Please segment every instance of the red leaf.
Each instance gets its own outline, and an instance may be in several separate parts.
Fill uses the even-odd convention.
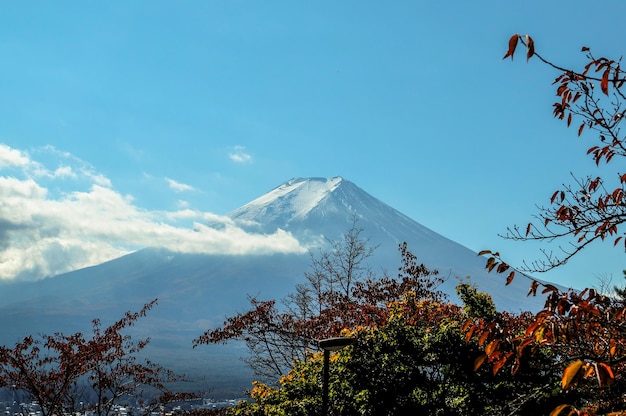
[[[506,280],[506,285],[508,285],[513,281],[515,274],[514,270],[513,272],[512,270],[507,277]]]
[[[558,289],[553,285],[549,284],[545,284],[544,287],[546,288],[541,292],[544,294],[548,292],[558,292]]]
[[[583,122],[579,128],[578,132],[578,136],[580,136],[581,135],[585,125]]]
[[[590,47],[583,46],[581,50],[583,52],[591,50],[588,48]]]
[[[527,56],[527,62],[534,54],[534,40],[528,35],[526,35]]]
[[[601,88],[602,92],[606,95],[608,95],[608,83],[610,72],[610,67],[606,67],[608,68],[604,71],[601,81]]]
[[[568,115],[567,126],[568,128],[571,124],[572,118],[572,114],[570,113]]]
[[[514,34],[509,40],[508,45],[508,49],[503,59],[505,59],[509,57],[513,60],[514,53],[518,42],[519,36],[518,34]]]
[[[550,201],[552,204],[554,203],[556,199],[559,194],[560,191],[558,190],[556,191],[555,191],[550,200]],[[530,224],[529,222],[529,227],[527,228],[530,228]],[[528,233],[527,234],[528,236]]]
[[[587,155],[588,154],[592,153],[599,149],[599,146],[594,146],[590,147],[587,151]]]
[[[537,289],[539,285],[540,284],[536,281],[532,281],[531,286],[529,289],[527,296],[531,295],[536,296]]]
[[[603,381],[602,385],[611,384],[612,384],[613,381],[615,377],[613,372],[610,366],[604,363],[598,363],[599,368],[603,370],[602,373],[605,373],[600,376],[599,377],[601,381]]]

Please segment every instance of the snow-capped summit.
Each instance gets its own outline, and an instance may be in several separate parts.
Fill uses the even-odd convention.
[[[257,221],[264,220],[263,222],[275,220],[279,217],[284,218],[303,219],[326,199],[340,186],[343,180],[340,176],[332,178],[311,178],[307,179],[299,178],[290,180],[273,189],[273,190],[230,213],[229,216],[234,219]]]
[[[366,228],[369,234],[380,234],[384,240],[390,240],[394,248],[406,238],[407,227],[419,235],[424,236],[432,232],[369,194],[351,182],[341,177],[323,178],[293,178],[258,198],[227,215],[239,225],[255,231],[272,232],[279,228],[290,232],[300,239],[312,238],[319,241],[319,235],[334,239],[347,229],[355,216],[359,219],[361,228]]]

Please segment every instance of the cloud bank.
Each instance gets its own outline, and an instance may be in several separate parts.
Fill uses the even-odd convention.
[[[94,171],[90,166],[50,147],[37,150],[56,157],[58,166],[50,168],[35,160],[26,152],[0,144],[0,279],[35,280],[104,262],[144,247],[164,248],[175,252],[240,255],[285,252],[300,253],[306,251],[291,234],[280,230],[271,235],[251,234],[237,227],[229,218],[184,207],[177,211],[149,211],[134,205],[132,197],[122,195],[113,189],[108,179]],[[179,192],[193,189],[168,178],[172,190]],[[67,188],[68,184],[84,190],[58,191]]]

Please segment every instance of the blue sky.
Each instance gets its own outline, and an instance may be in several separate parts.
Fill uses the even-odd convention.
[[[601,10],[590,11],[587,3],[481,1],[477,2],[415,1],[379,2],[360,1],[268,2],[218,1],[111,1],[103,2],[61,1],[32,3],[4,2],[0,5],[0,115],[0,191],[4,196],[0,279],[33,278],[103,260],[156,241],[188,241],[222,250],[302,250],[288,235],[249,236],[232,226],[229,235],[202,234],[202,223],[221,216],[294,177],[342,176],[420,223],[472,249],[498,249],[513,265],[539,257],[537,245],[505,241],[497,236],[513,224],[525,225],[561,183],[572,183],[570,172],[582,177],[598,170],[584,154],[592,137],[581,138],[551,116],[556,72],[535,60],[527,64],[521,53],[513,62],[501,60],[512,33],[530,33],[540,54],[567,67],[582,64],[581,45],[590,46],[595,54],[619,57],[624,51],[624,2],[605,1]],[[598,276],[610,276],[621,284],[624,252],[607,244],[591,248],[565,266],[538,277],[577,287],[596,285]],[[77,224],[84,232],[68,231]],[[242,249],[241,241],[255,241]]]

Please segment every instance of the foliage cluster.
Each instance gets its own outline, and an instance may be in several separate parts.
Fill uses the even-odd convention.
[[[120,399],[141,399],[143,389],[149,389],[154,403],[144,403],[148,412],[158,405],[187,397],[187,394],[170,392],[166,383],[181,380],[179,376],[148,359],[139,360],[138,355],[149,343],[149,339],[134,340],[124,331],[147,313],[157,303],[156,298],[137,312],[127,312],[122,318],[104,329],[98,319],[93,320],[93,330],[91,338],[87,338],[81,333],[66,335],[59,333],[38,337],[28,336],[11,348],[0,345],[0,387],[9,388],[39,403],[43,416],[58,415],[90,409],[98,416],[109,415]],[[81,402],[90,404],[84,409]]]
[[[482,319],[469,320],[463,327],[469,337],[476,336],[484,350],[474,363],[477,368],[487,363],[491,365],[494,373],[507,369],[515,375],[522,365],[541,351],[548,352],[554,361],[553,366],[562,370],[560,388],[572,393],[569,401],[565,401],[554,408],[551,415],[570,414],[591,416],[601,414],[626,415],[624,400],[626,389],[624,378],[626,367],[626,339],[624,289],[617,288],[613,297],[593,289],[561,291],[556,287],[532,279],[529,294],[536,295],[539,290],[546,296],[545,308],[523,325],[517,328]],[[540,206],[535,222],[530,222],[523,231],[517,227],[510,228],[506,237],[517,240],[563,241],[568,243],[559,256],[544,250],[545,259],[525,265],[525,271],[544,271],[562,265],[590,244],[607,240],[615,246],[626,243],[619,229],[626,220],[626,175],[621,171],[612,177],[590,176],[575,180],[575,185],[565,185],[551,194],[548,207]],[[516,35],[511,36],[505,58],[513,58],[518,42],[527,47],[527,60],[535,57],[560,73],[555,79],[557,101],[553,105],[555,118],[565,121],[568,127],[578,122],[577,136],[588,130],[596,142],[586,150],[596,165],[614,163],[626,156],[626,138],[621,131],[621,123],[626,113],[626,96],[623,89],[626,82],[626,74],[621,68],[621,58],[617,60],[594,56],[588,47],[581,48],[587,62],[580,71],[564,68],[549,61],[536,52],[533,38]],[[516,274],[497,252],[486,250],[480,253],[487,255],[487,268],[498,273],[507,273],[507,285]]]

